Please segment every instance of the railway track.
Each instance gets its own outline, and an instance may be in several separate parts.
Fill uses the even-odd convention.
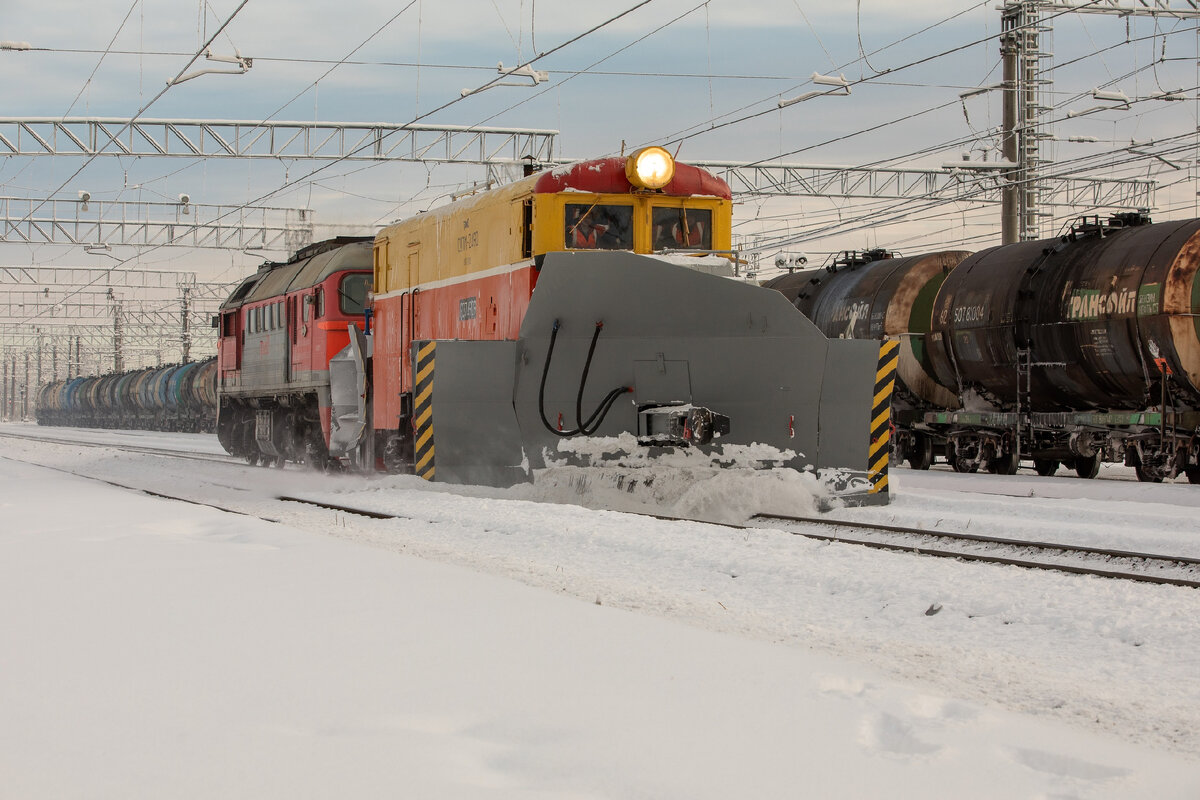
[[[871,523],[842,521],[825,518],[759,514],[746,525],[726,525],[735,528],[770,528],[806,538],[937,557],[1055,571],[1158,584],[1200,588],[1200,558],[1099,548]],[[189,452],[138,445],[91,442],[0,432],[0,437],[88,447],[106,448],[167,457],[240,464],[242,460],[227,456]],[[277,496],[276,500],[287,503],[298,503],[376,519],[405,519],[409,517],[361,508],[331,504],[295,496]],[[196,500],[104,480],[119,487],[181,502],[198,503]],[[832,529],[828,532],[818,532],[819,528]],[[235,510],[213,505],[222,510]]]
[[[22,434],[5,431],[0,431],[0,438],[23,440],[73,446],[114,449],[123,451],[168,457],[225,463],[245,464],[245,460],[229,455],[200,453],[189,451],[124,443],[89,442],[84,440],[60,438],[51,436]]]
[[[1200,558],[1177,556],[1023,540],[946,531],[809,517],[761,514],[753,519],[798,536],[819,540],[853,544],[880,549],[1035,569],[1051,570],[1125,580],[1200,588]],[[808,528],[823,527],[854,531],[854,536],[819,533]]]
[[[1056,571],[1158,584],[1200,588],[1200,558],[1173,556],[1010,539],[867,523],[856,523],[818,518],[760,514],[753,519],[783,524],[785,532],[802,537],[938,557]],[[292,496],[276,497],[283,502],[298,503],[376,519],[409,519],[404,516]],[[797,526],[829,526],[868,532],[868,537],[846,537],[801,530]],[[1081,562],[1090,561],[1126,567],[1119,571]],[[760,528],[764,525],[723,525],[740,529]],[[650,515],[669,521],[693,521],[672,517]]]

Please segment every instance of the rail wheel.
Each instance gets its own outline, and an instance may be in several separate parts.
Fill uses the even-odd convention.
[[[1097,452],[1095,455],[1088,457],[1079,457],[1075,459],[1074,468],[1078,477],[1085,479],[1094,479],[1098,474],[1101,461],[1101,453]]]
[[[414,470],[414,458],[413,443],[411,437],[391,436],[386,441],[382,457],[387,472],[394,474],[412,474]]]
[[[1135,468],[1135,472],[1139,482],[1162,483],[1165,477],[1161,470],[1140,465]]]
[[[912,452],[905,454],[910,467],[915,470],[928,470],[931,466],[933,457],[932,450],[932,441],[929,437],[922,434],[913,434],[913,441]]]
[[[245,460],[248,465],[253,466],[257,465],[259,461],[259,454],[256,452],[249,452],[244,456]]]
[[[1034,458],[1034,468],[1038,475],[1045,477],[1054,475],[1057,471],[1060,465],[1060,461],[1053,459],[1044,459]]]
[[[1189,483],[1192,484],[1200,484],[1200,467],[1185,467],[1185,474]]]
[[[990,461],[988,466],[989,472],[1002,475],[1015,475],[1019,467],[1020,461],[1019,455],[1016,451],[1011,451],[1000,456]]]

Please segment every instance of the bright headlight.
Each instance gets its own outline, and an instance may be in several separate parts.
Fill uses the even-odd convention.
[[[658,189],[667,185],[673,178],[675,167],[674,160],[664,148],[653,146],[641,149],[628,157],[626,165],[626,174],[629,181],[638,188]]]

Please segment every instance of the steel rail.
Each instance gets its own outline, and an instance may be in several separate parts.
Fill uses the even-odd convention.
[[[1138,560],[1149,564],[1200,566],[1200,558],[1167,555],[988,536],[881,524],[773,514],[757,514],[752,519],[770,520],[884,532],[904,535],[946,539],[998,545],[1015,549],[1021,548],[1112,559]],[[917,545],[852,538],[786,529],[787,533],[817,540],[860,545],[883,550],[898,551],[977,562],[1017,566],[1030,569],[1054,570],[1071,573],[1159,584],[1200,588],[1200,581],[1142,573],[1116,571],[1048,561],[1040,561],[927,547]]]

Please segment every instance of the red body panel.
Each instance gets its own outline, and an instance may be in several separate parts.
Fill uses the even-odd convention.
[[[375,298],[373,374],[375,393],[374,423],[377,430],[394,429],[401,414],[400,395],[412,391],[413,381],[409,348],[413,340],[457,339],[470,340],[516,340],[537,279],[537,271],[531,263],[514,267],[511,271],[417,292],[414,311],[411,293]]]

